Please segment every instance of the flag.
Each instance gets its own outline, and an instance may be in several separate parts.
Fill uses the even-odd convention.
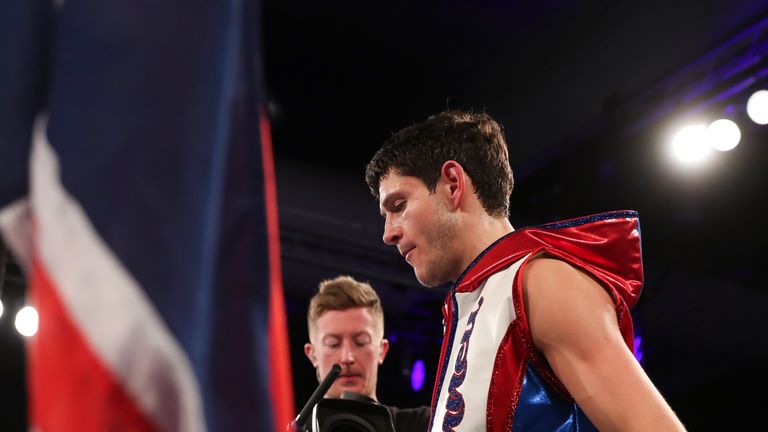
[[[268,121],[264,111],[258,3],[240,0],[203,1],[89,0],[7,0],[0,8],[0,230],[26,272],[29,302],[39,310],[39,332],[27,342],[30,429],[44,431],[156,430],[161,431],[283,431],[292,417],[293,401],[280,267],[276,188]]]

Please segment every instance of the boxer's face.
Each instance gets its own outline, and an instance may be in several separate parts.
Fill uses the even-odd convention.
[[[399,252],[413,268],[418,281],[424,286],[436,286],[454,280],[465,267],[461,260],[462,254],[456,252],[457,244],[455,240],[459,224],[456,214],[451,212],[439,183],[435,193],[431,193],[423,182],[416,177],[399,175],[396,171],[391,171],[380,182],[379,190],[380,202],[380,211],[385,220],[383,240],[386,244],[396,246]]]
[[[311,337],[311,343],[305,344],[305,352],[317,371],[319,380],[324,378],[335,362],[341,366],[341,374],[325,395],[330,398],[339,398],[344,390],[362,394],[376,400],[376,390],[378,366],[383,362],[389,347],[387,339],[383,339],[383,332],[374,320],[369,308],[362,307],[343,310],[333,310],[325,312],[317,319],[314,333]]]

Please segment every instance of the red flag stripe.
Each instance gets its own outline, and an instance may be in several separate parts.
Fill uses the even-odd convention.
[[[269,310],[269,344],[270,386],[273,408],[274,430],[278,432],[283,432],[294,416],[291,370],[281,271],[279,226],[275,175],[270,128],[265,112],[260,110],[260,127],[266,209],[267,233],[269,244],[270,301]]]
[[[68,311],[60,300],[57,288],[38,261],[34,262],[30,276],[29,289],[32,304],[37,308],[41,318],[37,335],[30,339],[28,345],[28,383],[30,391],[30,423],[34,430],[50,432],[76,430],[86,432],[97,432],[109,430],[152,431],[158,430],[141,411],[112,373],[92,350],[69,315]]]
[[[31,173],[32,179],[30,200],[35,227],[33,243],[40,265],[51,282],[47,285],[56,296],[66,314],[55,314],[51,317],[41,311],[40,320],[47,321],[46,328],[58,327],[60,318],[66,315],[72,329],[77,332],[90,352],[130,397],[141,412],[162,431],[199,431],[205,429],[200,393],[187,358],[139,285],[102,240],[75,199],[69,195],[60,182],[57,157],[47,140],[43,123],[38,123],[34,132]],[[56,410],[41,404],[52,403],[51,398],[33,398],[33,410],[55,415],[50,420],[64,430],[80,430],[80,419],[67,415],[65,411],[87,413],[74,408],[78,403],[71,398],[57,401]],[[100,379],[94,382],[86,368],[78,368],[83,373],[72,377],[80,383],[75,387],[85,391],[89,385],[100,386]],[[55,360],[73,354],[67,346],[55,344],[45,354]],[[57,393],[46,382],[34,380],[31,394]],[[99,415],[107,423],[99,430],[110,430],[109,412]],[[55,372],[44,369],[30,372],[45,377]],[[56,366],[43,361],[32,366]],[[65,408],[72,403],[73,409]],[[98,401],[87,401],[96,405]]]

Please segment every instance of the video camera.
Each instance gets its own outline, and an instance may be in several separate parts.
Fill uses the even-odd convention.
[[[395,432],[392,416],[388,409],[374,400],[363,395],[351,392],[343,392],[340,399],[323,399],[323,397],[338,376],[341,369],[339,365],[335,364],[320,384],[288,429],[294,432]]]

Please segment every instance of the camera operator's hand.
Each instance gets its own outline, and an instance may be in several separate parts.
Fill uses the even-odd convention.
[[[291,422],[286,426],[286,432],[310,432],[308,431],[310,430],[305,427],[301,427],[297,424],[295,420]]]

